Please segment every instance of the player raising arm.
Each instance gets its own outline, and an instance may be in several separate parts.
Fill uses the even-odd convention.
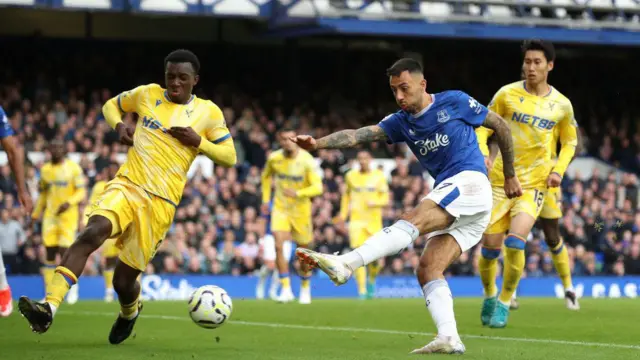
[[[347,282],[354,270],[387,256],[396,254],[416,240],[418,236],[428,234],[429,238],[416,273],[429,310],[438,330],[438,336],[429,344],[413,353],[463,353],[465,349],[457,332],[451,292],[443,274],[445,269],[464,252],[478,243],[489,221],[491,210],[491,186],[487,178],[486,169],[473,129],[482,125],[495,130],[504,159],[504,190],[509,198],[520,196],[521,189],[513,167],[513,144],[508,124],[500,117],[461,91],[447,91],[435,94],[427,93],[421,65],[413,59],[401,59],[386,70],[395,99],[402,110],[385,118],[378,124],[354,130],[344,130],[316,140],[309,136],[297,136],[294,141],[307,150],[346,148],[373,141],[386,140],[393,143],[406,142],[424,168],[435,178],[434,190],[425,197],[416,208],[404,214],[395,224],[376,233],[357,249],[340,256],[326,255],[299,248],[296,254],[302,261],[318,267],[328,275],[334,283],[340,285]]]
[[[511,298],[518,284],[525,266],[525,240],[539,215],[548,189],[558,187],[566,169],[574,154],[577,141],[574,115],[570,101],[547,83],[548,72],[553,69],[555,53],[552,43],[537,40],[530,40],[523,43],[523,69],[527,79],[501,87],[488,107],[508,119],[514,139],[515,166],[517,176],[522,182],[524,193],[520,199],[509,199],[500,191],[504,180],[500,171],[504,162],[504,154],[498,154],[490,174],[493,191],[494,208],[492,214],[490,224],[485,233],[479,267],[485,295],[481,313],[482,324],[501,329],[507,325]],[[503,283],[499,296],[495,283],[497,264],[503,241],[505,248]],[[562,145],[558,161],[554,166],[551,157],[555,129],[559,129]],[[493,130],[480,128],[476,131],[483,154],[488,154],[486,143]],[[569,272],[566,251],[559,241],[551,250],[566,259],[565,271]],[[504,233],[509,231],[505,241]]]
[[[109,334],[109,343],[118,344],[130,336],[142,306],[139,300],[140,285],[137,279],[154,255],[171,224],[187,180],[187,172],[198,153],[202,153],[221,166],[230,167],[236,163],[235,149],[220,109],[210,101],[197,98],[192,92],[199,79],[199,59],[189,50],[176,50],[166,57],[164,63],[166,90],[155,84],[144,85],[123,93],[108,101],[103,108],[105,119],[118,133],[122,143],[132,145],[127,154],[127,158],[114,179],[109,182],[92,207],[88,224],[65,254],[55,273],[44,303],[36,302],[26,297],[20,297],[19,308],[34,332],[43,333],[47,331],[62,300],[72,284],[76,283],[84,268],[88,257],[108,238],[117,237],[116,244],[121,250],[114,274],[113,284],[120,303],[120,312]],[[140,116],[135,129],[121,120],[124,112],[135,112]]]
[[[24,154],[17,142],[14,131],[9,124],[7,115],[5,114],[4,110],[0,105],[0,142],[4,151],[7,155],[9,165],[15,177],[18,193],[18,198],[25,211],[30,213],[33,207],[32,200],[25,183]],[[9,316],[13,309],[11,291],[7,279],[1,249],[0,250],[0,317]]]

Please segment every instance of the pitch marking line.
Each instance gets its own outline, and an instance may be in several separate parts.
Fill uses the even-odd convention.
[[[431,333],[380,329],[366,328],[339,327],[323,326],[315,326],[261,322],[239,321],[230,321],[231,324],[249,326],[262,327],[292,329],[323,331],[330,331],[353,332],[370,333],[423,336],[431,337],[436,335]],[[478,339],[500,341],[505,341],[552,344],[594,347],[626,349],[640,350],[640,345],[633,345],[609,343],[588,342],[547,339],[525,338],[493,336],[467,335],[460,335],[464,339]],[[141,317],[145,318],[156,319],[186,321],[191,321],[188,317],[148,314],[142,314]],[[78,311],[74,312],[68,311],[63,311],[62,313],[73,315],[82,315],[105,316],[114,317],[114,313],[83,311]]]

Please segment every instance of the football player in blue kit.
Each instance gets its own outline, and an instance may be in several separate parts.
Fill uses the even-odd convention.
[[[343,130],[316,140],[310,136],[300,135],[293,139],[303,148],[309,150],[347,148],[374,141],[386,140],[391,143],[407,143],[425,170],[435,179],[434,189],[413,209],[403,214],[397,222],[373,235],[361,247],[341,256],[322,254],[306,249],[297,249],[296,254],[301,261],[321,269],[338,285],[346,283],[356,269],[386,256],[397,254],[416,240],[418,236],[427,235],[428,240],[417,270],[417,276],[423,291],[428,309],[438,330],[438,335],[433,341],[412,353],[437,353],[462,354],[465,350],[457,331],[452,295],[444,276],[445,269],[462,254],[479,242],[489,222],[492,208],[492,192],[483,156],[479,148],[474,129],[481,125],[494,130],[504,160],[505,194],[510,198],[521,196],[522,191],[513,166],[514,153],[511,133],[507,122],[462,91],[449,91],[433,94],[428,93],[422,67],[416,60],[406,58],[398,61],[387,70],[391,89],[401,110],[386,117],[376,125],[366,126],[356,130]]]

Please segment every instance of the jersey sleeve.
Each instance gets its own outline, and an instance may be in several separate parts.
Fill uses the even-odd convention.
[[[389,115],[383,119],[378,123],[378,126],[383,129],[388,139],[388,142],[394,144],[392,143],[404,142],[404,139],[402,137],[401,126],[401,113],[395,113]]]
[[[558,123],[561,147],[556,164],[553,171],[564,177],[564,174],[575,154],[575,150],[577,145],[577,124],[571,103],[566,106],[565,115],[562,120]]]
[[[118,108],[121,113],[132,113],[137,112],[138,108],[137,106],[146,92],[149,85],[142,85],[130,90],[123,92],[117,96],[117,102]]]
[[[476,100],[464,92],[460,91],[457,95],[456,100],[457,107],[459,115],[462,120],[475,128],[480,127],[483,123],[489,110],[485,106],[481,104]]]
[[[214,104],[210,102],[209,105],[209,116],[210,124],[206,130],[206,135],[207,139],[215,144],[218,144],[222,142],[231,138],[231,135],[226,125],[225,119],[223,114],[220,108]]]
[[[15,133],[11,127],[9,123],[9,120],[3,108],[0,105],[0,139],[6,138],[6,137],[10,136],[15,135]]]

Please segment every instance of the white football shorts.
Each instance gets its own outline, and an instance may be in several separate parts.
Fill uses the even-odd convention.
[[[483,234],[487,227],[491,218],[492,202],[492,190],[490,182],[485,174],[475,171],[463,171],[443,181],[423,199],[430,199],[456,218],[452,225],[446,229],[433,232],[428,234],[428,238],[443,234],[449,234],[453,236],[460,246],[463,252],[468,250],[480,242]]]
[[[276,261],[276,256],[275,239],[273,235],[269,234],[259,240],[259,242],[263,250],[263,254],[262,261]],[[288,240],[283,243],[283,250],[286,261],[289,262],[291,258],[293,250],[293,242]]]

